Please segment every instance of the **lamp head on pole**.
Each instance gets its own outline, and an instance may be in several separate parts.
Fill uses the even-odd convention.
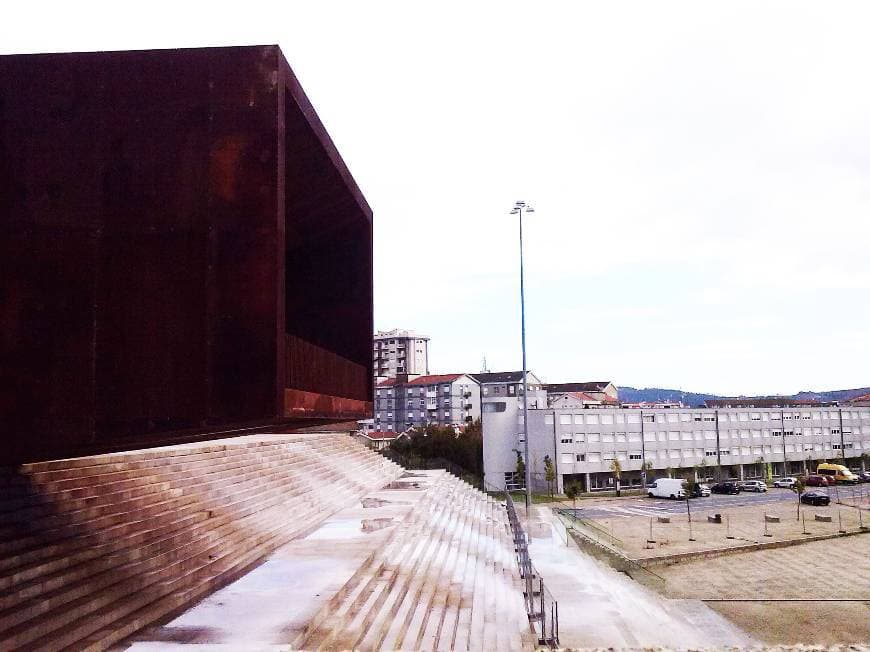
[[[523,201],[516,201],[514,207],[510,210],[510,215],[521,214],[524,212],[529,213],[535,212],[534,208],[530,205],[528,205]]]

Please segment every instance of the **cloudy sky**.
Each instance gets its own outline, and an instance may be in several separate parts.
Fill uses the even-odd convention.
[[[525,226],[529,366],[548,381],[610,379],[621,385],[660,386],[733,395],[870,386],[870,85],[868,81],[870,6],[856,2],[436,2],[256,2],[181,3],[156,0],[146,3],[18,3],[4,9],[0,35],[2,53],[279,43],[375,212],[375,319],[377,328],[409,327],[429,335],[432,371],[479,370],[484,355],[493,371],[520,367],[517,221],[507,213],[517,198],[536,205]]]

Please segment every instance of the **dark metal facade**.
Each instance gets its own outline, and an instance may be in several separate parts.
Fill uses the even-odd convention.
[[[18,462],[174,440],[185,435],[256,424],[296,423],[311,418],[343,419],[367,416],[371,412],[372,256],[372,213],[277,46],[156,51],[0,56],[0,432],[3,438],[2,463]]]

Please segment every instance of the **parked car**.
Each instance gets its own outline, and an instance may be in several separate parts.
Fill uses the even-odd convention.
[[[738,482],[739,486],[742,491],[765,492],[767,491],[767,485],[763,481],[755,480],[746,480]]]
[[[694,485],[691,495],[692,498],[703,497],[709,497],[711,494],[711,490],[709,486],[703,483],[698,483]]]
[[[741,489],[737,482],[731,481],[726,481],[713,484],[710,489],[712,493],[721,494],[730,494],[734,495],[740,493]]]
[[[829,482],[828,477],[824,476],[816,475],[810,475],[805,478],[805,486],[821,487],[825,487],[830,486],[831,482]]]
[[[647,486],[648,497],[653,497],[677,499],[685,498],[685,492],[683,488],[683,480],[676,478],[659,478]]]
[[[792,488],[797,482],[797,478],[793,477],[785,477],[774,481],[774,487],[785,488]]]
[[[870,482],[870,471],[866,471],[859,473],[857,476],[861,482]]]
[[[823,493],[815,491],[810,491],[802,494],[800,500],[803,503],[815,506],[826,506],[830,504],[830,497]]]

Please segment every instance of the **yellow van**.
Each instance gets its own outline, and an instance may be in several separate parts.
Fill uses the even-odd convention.
[[[838,464],[822,463],[817,466],[817,474],[829,477],[833,477],[837,483],[852,484],[857,484],[859,480],[847,467]]]

